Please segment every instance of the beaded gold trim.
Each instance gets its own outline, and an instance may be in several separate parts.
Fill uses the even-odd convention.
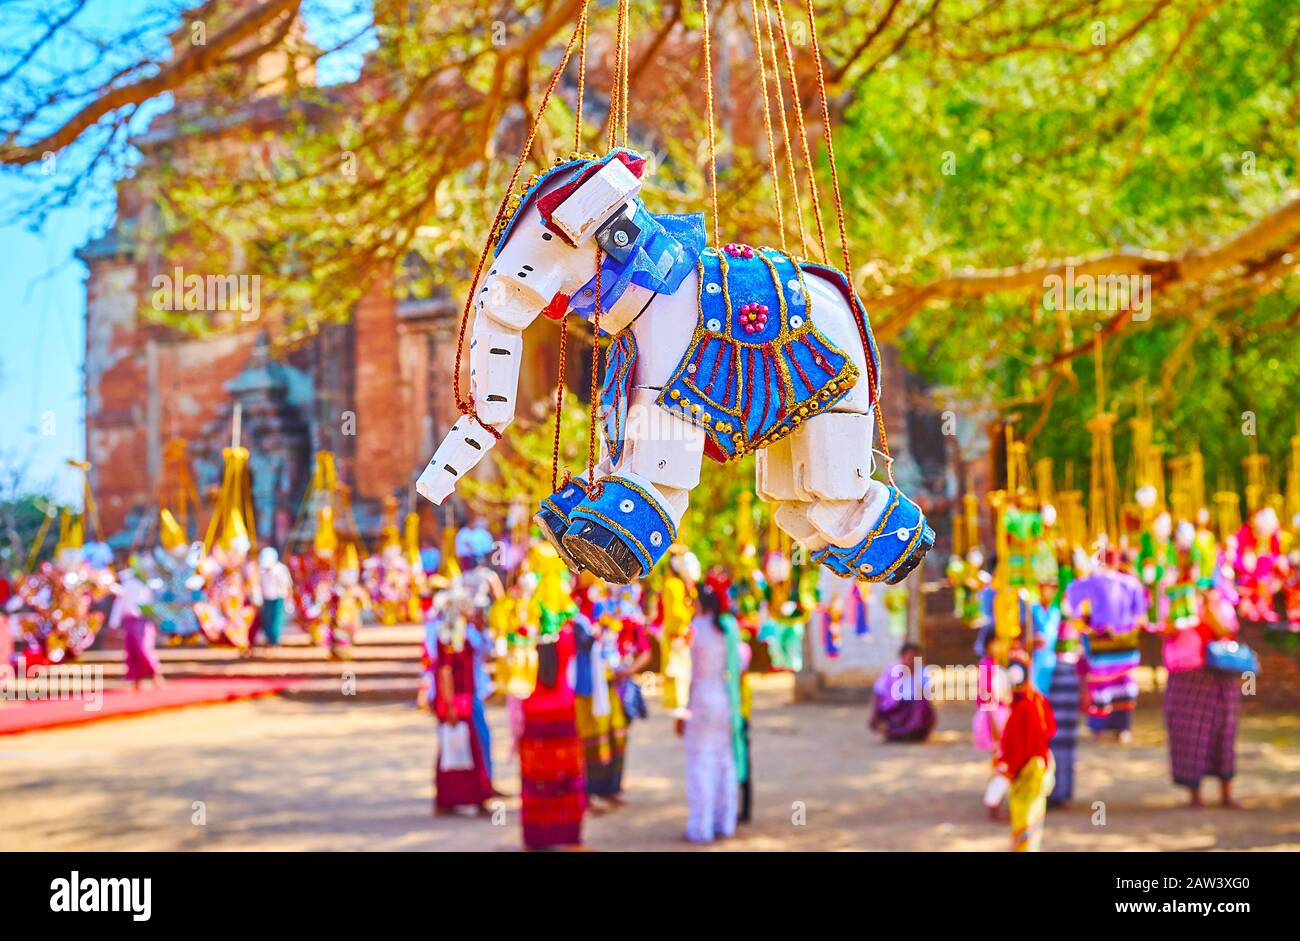
[[[875,529],[869,533],[864,543],[857,553],[846,563],[848,567],[856,569],[859,560],[875,540],[882,533],[901,501],[901,494],[896,488],[892,488],[892,499],[890,504],[882,515]]]
[[[670,540],[676,540],[676,526],[661,507],[659,500],[643,488],[625,478],[615,476],[603,479],[605,483],[623,486],[641,496],[662,520],[669,533]]]

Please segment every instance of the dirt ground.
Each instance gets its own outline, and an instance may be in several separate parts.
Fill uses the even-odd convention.
[[[431,774],[435,737],[432,719],[406,705],[313,703],[273,698],[188,709],[0,739],[0,850],[516,850],[520,843],[516,798],[502,799],[495,820],[431,818]],[[767,677],[755,696],[756,819],[735,838],[715,845],[726,850],[1002,850],[1008,845],[1009,825],[987,821],[980,801],[988,765],[969,745],[969,705],[942,706],[939,733],[925,746],[882,745],[864,727],[865,707],[791,703],[790,677]],[[1075,806],[1049,814],[1045,850],[1300,849],[1300,716],[1254,714],[1245,718],[1239,742],[1239,810],[1183,808],[1184,794],[1169,782],[1159,706],[1143,703],[1131,746],[1081,744]],[[680,838],[685,816],[682,749],[669,720],[652,700],[652,717],[632,727],[627,781],[628,806],[616,813],[586,818],[585,839],[592,850],[694,850]],[[518,763],[510,759],[504,711],[491,708],[498,787],[512,795],[518,791]]]

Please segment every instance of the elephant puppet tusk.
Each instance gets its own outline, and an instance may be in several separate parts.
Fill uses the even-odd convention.
[[[558,321],[563,319],[567,312],[571,296],[557,291],[549,303],[541,312],[543,315],[552,320]]]

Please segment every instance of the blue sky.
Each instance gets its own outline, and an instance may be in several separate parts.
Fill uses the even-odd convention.
[[[66,466],[67,459],[84,457],[84,400],[82,383],[86,268],[73,254],[89,240],[105,231],[112,221],[112,187],[107,181],[75,205],[52,214],[37,233],[18,221],[0,217],[0,415],[0,461],[30,459],[28,486],[79,503],[79,474]],[[354,13],[355,1],[305,3],[309,39],[326,46],[332,35],[355,29],[369,17],[364,5]],[[92,0],[75,21],[86,31],[117,32],[130,18],[130,11],[150,6],[149,0]],[[373,44],[369,43],[320,60],[319,77],[323,84],[349,80],[358,73],[362,54]],[[27,191],[39,168],[20,172],[0,170],[0,206],[10,205],[18,193]],[[10,31],[4,38],[16,45],[32,37]],[[57,51],[66,67],[70,51],[67,46]],[[334,10],[325,27],[321,10]],[[350,13],[339,19],[337,9],[346,8]],[[168,106],[161,99],[154,110]]]
[[[31,458],[29,485],[44,491],[48,482],[61,499],[77,495],[77,475],[64,466],[65,460],[84,456],[81,367],[84,344],[85,269],[72,255],[93,230],[102,229],[105,221],[83,207],[53,216],[39,235],[11,223],[0,228],[0,296],[5,297],[0,344],[0,460]],[[0,178],[0,200],[12,193],[12,182]]]

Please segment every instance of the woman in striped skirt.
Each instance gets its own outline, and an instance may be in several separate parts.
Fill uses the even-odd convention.
[[[608,665],[617,660],[617,638],[613,631],[608,631],[599,623],[579,614],[574,620],[577,649],[575,675],[575,710],[578,732],[583,742],[588,797],[600,799],[614,808],[623,805],[622,782],[627,726],[627,721],[620,698],[609,675]],[[594,806],[592,813],[600,813]]]
[[[1205,776],[1220,778],[1223,806],[1238,806],[1232,795],[1231,781],[1235,773],[1235,744],[1239,714],[1241,675],[1217,671],[1207,665],[1206,647],[1215,637],[1232,638],[1236,636],[1235,591],[1225,581],[1207,591],[1199,606],[1196,602],[1195,558],[1180,546],[1178,581],[1170,591],[1171,603],[1164,646],[1164,659],[1168,674],[1164,706],[1173,782],[1190,790],[1190,805],[1196,807],[1202,806],[1201,785]]]
[[[1172,776],[1175,783],[1189,789],[1191,806],[1202,806],[1201,783],[1205,776],[1220,778],[1223,806],[1238,806],[1232,795],[1231,782],[1235,772],[1235,746],[1240,700],[1240,677],[1203,668],[1170,673],[1165,694],[1165,714],[1170,753]]]
[[[1056,730],[1050,745],[1056,763],[1055,784],[1048,798],[1048,806],[1065,806],[1072,800],[1073,794],[1075,759],[1077,747],[1081,692],[1079,665],[1081,644],[1076,623],[1062,613],[1059,633],[1056,642],[1056,660],[1051,679],[1048,698],[1056,721]]]
[[[574,694],[567,677],[569,664],[576,652],[572,628],[565,626],[559,632],[541,637],[538,646],[538,675],[536,687],[522,705],[524,726],[519,746],[522,802],[521,819],[525,846],[530,850],[581,844],[582,819],[586,804],[583,746],[576,727]]]

